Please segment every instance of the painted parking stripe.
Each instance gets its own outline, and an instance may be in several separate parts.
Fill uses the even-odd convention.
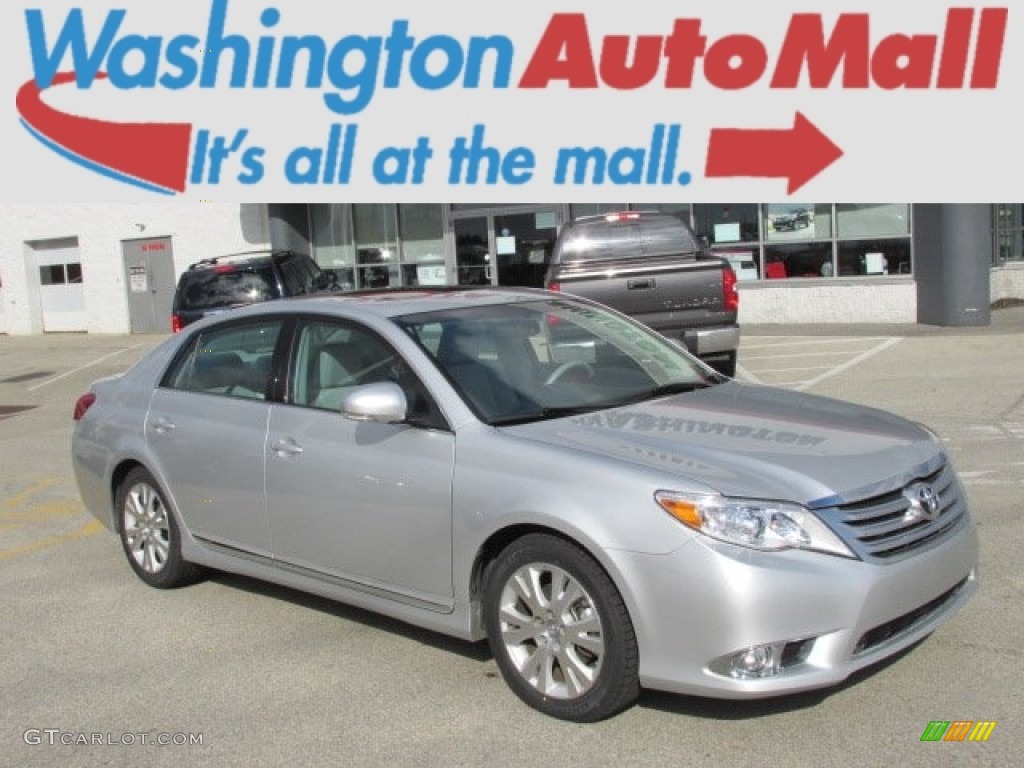
[[[902,337],[840,337],[826,338],[806,336],[798,337],[760,337],[754,342],[741,344],[740,363],[737,367],[738,376],[749,382],[759,384],[764,383],[802,391],[814,386],[867,360],[901,341]],[[831,358],[836,362],[814,365],[822,358]],[[772,380],[781,378],[786,381]]]
[[[78,528],[66,533],[56,534],[22,544],[8,549],[0,550],[0,560],[8,559],[39,551],[48,549],[67,542],[80,540],[96,534],[103,530],[102,524],[96,518],[86,522]]]
[[[900,343],[903,339],[898,337],[888,339],[842,364],[835,367],[816,377],[797,386],[796,390],[803,391],[864,362],[874,356]]]
[[[84,515],[85,509],[78,499],[58,499],[49,501],[39,498],[47,491],[57,486],[60,481],[55,477],[45,477],[12,495],[0,500],[0,526],[5,532],[4,538],[0,540],[0,561],[48,549],[67,542],[84,539],[103,530],[102,524],[94,518],[88,518],[70,530],[51,532],[54,526],[66,522],[74,522],[74,518]],[[25,529],[40,524],[46,529],[44,535],[13,545],[9,540],[23,534]]]
[[[851,353],[848,351],[829,351],[827,352],[800,352],[777,354],[744,355],[744,359],[748,361],[753,360],[774,360],[796,358],[823,357],[834,357]]]
[[[767,340],[767,343],[752,343],[744,342],[742,346],[744,350],[757,349],[776,349],[785,347],[802,346],[837,345],[877,342],[886,340],[890,337],[849,337],[827,338],[804,336],[796,337],[757,337],[762,340]]]
[[[737,373],[737,378],[753,384],[762,384],[761,379],[744,366],[741,364],[737,363],[736,369]]]
[[[42,382],[27,389],[27,391],[32,392],[67,378],[95,366],[124,353],[138,348],[144,346],[144,342],[117,350],[109,354]]]

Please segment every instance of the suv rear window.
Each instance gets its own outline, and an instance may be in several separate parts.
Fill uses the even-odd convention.
[[[179,294],[180,303],[179,308],[183,310],[200,310],[265,301],[278,297],[278,292],[272,266],[268,263],[264,265],[249,267],[217,267],[207,270],[197,270],[184,276]]]
[[[563,263],[567,262],[664,256],[683,254],[694,254],[701,249],[690,231],[680,218],[670,215],[656,215],[625,215],[620,218],[613,216],[575,221],[567,225],[560,240],[560,248],[557,260]]]

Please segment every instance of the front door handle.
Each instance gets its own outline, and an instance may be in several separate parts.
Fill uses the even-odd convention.
[[[285,438],[272,442],[270,448],[280,457],[285,458],[298,455],[303,453],[303,448],[297,442],[290,438]]]

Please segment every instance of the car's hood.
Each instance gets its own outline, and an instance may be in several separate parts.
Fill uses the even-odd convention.
[[[508,429],[519,437],[589,452],[667,472],[727,495],[791,500],[810,504],[848,500],[890,490],[910,480],[912,473],[936,459],[942,450],[925,429],[900,417],[874,409],[802,393],[732,382],[694,392],[569,418],[539,422]]]

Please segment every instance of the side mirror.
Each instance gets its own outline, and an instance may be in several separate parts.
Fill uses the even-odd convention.
[[[408,404],[403,390],[394,382],[380,382],[360,387],[346,396],[343,401],[341,411],[345,418],[355,421],[391,424],[400,423],[406,420],[408,411]]]

